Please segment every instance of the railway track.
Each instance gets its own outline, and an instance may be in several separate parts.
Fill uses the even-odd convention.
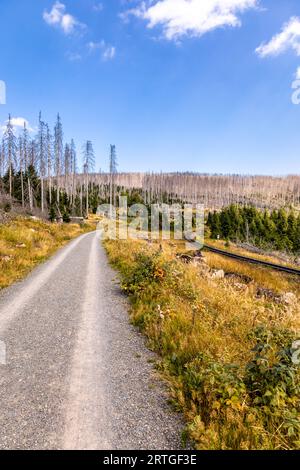
[[[253,264],[259,265],[290,274],[300,276],[300,270],[292,268],[285,266],[279,265],[264,261],[232,253],[222,250],[216,248],[205,244],[204,249],[214,253],[234,259],[241,261],[247,262]]]

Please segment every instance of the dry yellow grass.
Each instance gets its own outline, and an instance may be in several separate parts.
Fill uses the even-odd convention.
[[[228,398],[223,402],[219,395],[225,394],[233,387],[228,383],[227,366],[235,365],[241,374],[245,374],[247,366],[253,359],[255,341],[250,333],[260,326],[269,331],[281,331],[284,338],[288,332],[297,337],[300,333],[299,282],[284,274],[231,260],[210,253],[206,254],[208,265],[212,268],[249,276],[253,280],[249,285],[230,279],[212,279],[201,265],[185,265],[174,256],[179,251],[184,251],[183,243],[162,242],[163,252],[157,256],[160,244],[126,240],[128,241],[106,241],[105,245],[112,263],[120,270],[125,288],[129,292],[132,303],[131,317],[135,324],[140,326],[149,339],[149,345],[159,352],[163,359],[162,368],[171,384],[172,395],[176,403],[184,412],[189,424],[189,432],[199,449],[220,448],[255,449],[271,448],[278,449],[298,448],[300,444],[286,437],[285,433],[276,432],[277,420],[266,425],[264,412],[251,406],[248,392],[238,392],[234,399]],[[259,286],[281,294],[292,292],[296,296],[290,305],[267,298],[257,298],[256,291]],[[196,380],[202,369],[195,373],[202,359],[207,370],[204,375],[214,382],[206,384],[200,395]],[[154,277],[149,274],[147,264],[155,260]],[[277,360],[275,348],[270,357],[270,365]],[[281,424],[286,418],[284,412],[280,411],[278,419]],[[203,417],[205,406],[212,415],[208,418]],[[224,384],[217,385],[217,379],[224,376]],[[220,377],[216,375],[219,368],[225,368]],[[209,405],[210,396],[213,404]],[[204,360],[203,354],[209,358]],[[145,257],[139,261],[139,256]]]
[[[250,257],[260,260],[289,267],[295,268],[299,267],[294,264],[283,259],[283,257],[278,254],[255,253],[239,246],[232,242],[230,242],[228,247],[224,240],[218,240],[208,239],[207,244],[219,249],[243,256]]]
[[[294,292],[300,298],[299,281],[288,275],[271,270],[228,259],[211,253],[205,253],[208,265],[215,269],[222,269],[226,272],[241,274],[251,277],[255,281],[249,286],[244,285],[244,290],[240,290],[240,286],[236,287],[234,282],[225,279],[213,280],[203,275],[202,268],[177,262],[183,275],[182,284],[192,292],[204,308],[200,309],[202,318],[206,310],[215,315],[209,315],[213,336],[219,327],[222,344],[220,353],[222,356],[225,350],[236,351],[227,357],[230,361],[238,355],[245,359],[245,353],[244,348],[248,347],[243,341],[245,331],[262,322],[288,328],[300,329],[300,314],[299,303],[287,308],[280,304],[272,302],[267,299],[260,299],[255,297],[255,287],[262,287],[281,293]],[[155,253],[158,249],[158,243],[149,244],[143,241],[106,242],[106,246],[117,248],[117,262],[126,265],[133,263],[135,255],[140,252]],[[179,310],[183,308],[185,317],[191,318],[193,304],[183,301],[180,309],[176,303],[181,297],[172,287],[166,294],[174,310]],[[178,245],[173,242],[163,242],[162,262],[174,260]],[[215,347],[213,343],[209,339],[208,348]],[[108,251],[112,259],[112,250]]]
[[[256,284],[267,289],[271,289],[275,292],[279,293],[292,292],[300,296],[299,278],[267,268],[256,265],[252,265],[246,262],[240,262],[212,253],[206,252],[205,255],[210,266],[216,269],[222,269],[228,273],[235,273],[248,276],[252,278]]]
[[[6,224],[0,224],[0,289],[9,286],[14,282],[23,278],[32,268],[46,259],[51,255],[59,248],[75,237],[87,231],[94,229],[94,225],[90,223],[84,224],[82,227],[77,224],[52,224],[44,221],[18,217]]]

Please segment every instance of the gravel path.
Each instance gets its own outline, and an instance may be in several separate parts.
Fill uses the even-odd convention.
[[[121,449],[174,450],[180,448],[180,436],[183,424],[179,416],[172,412],[168,404],[165,388],[156,376],[151,364],[154,356],[145,346],[143,338],[128,322],[127,299],[122,295],[96,234],[83,235],[58,252],[51,260],[35,269],[27,279],[1,292],[0,297],[0,340],[5,343],[7,352],[6,365],[0,365],[0,449]]]

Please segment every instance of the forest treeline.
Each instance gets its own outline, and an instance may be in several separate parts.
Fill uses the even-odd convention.
[[[119,173],[115,177],[115,184],[120,187],[128,189],[134,188],[141,192],[143,201],[147,204],[153,201],[170,203],[175,202],[199,203],[204,205],[207,210],[218,210],[231,204],[246,205],[251,205],[260,209],[277,209],[290,206],[299,207],[300,203],[300,175],[292,175],[283,177],[238,175],[215,175],[191,173]],[[90,176],[92,182],[97,186],[109,183],[110,174],[97,173]],[[82,181],[82,176],[78,175],[78,181]]]
[[[231,205],[219,212],[215,211],[208,214],[207,224],[210,229],[212,239],[224,239],[236,242],[247,242],[265,249],[271,248],[296,253],[300,252],[300,214],[292,210],[286,210],[282,208],[278,210],[266,211],[259,210],[254,207],[250,207]]]
[[[293,175],[282,177],[230,175],[215,175],[188,173],[117,173],[116,147],[111,145],[108,154],[101,163],[104,167],[106,158],[110,167],[106,173],[95,172],[95,157],[92,142],[88,139],[78,153],[73,138],[68,142],[64,141],[63,124],[58,114],[53,130],[39,114],[36,136],[32,136],[25,123],[23,131],[16,133],[10,115],[6,124],[0,148],[0,176],[3,180],[0,189],[21,200],[22,205],[39,206],[43,213],[59,206],[66,207],[70,213],[82,214],[94,208],[97,204],[108,200],[115,201],[118,194],[139,194],[139,201],[147,204],[159,202],[169,203],[180,202],[201,203],[209,210],[218,210],[231,204],[249,205],[262,209],[277,209],[290,206],[300,207],[300,175]],[[35,176],[40,180],[34,183]]]
[[[95,156],[92,142],[87,139],[78,153],[73,139],[69,142],[64,142],[64,136],[62,123],[59,113],[53,129],[43,120],[40,112],[37,131],[33,137],[25,122],[21,132],[16,132],[10,115],[8,119],[3,134],[0,149],[0,194],[3,200],[4,208],[8,209],[11,204],[20,203],[24,209],[27,208],[31,211],[38,208],[44,217],[49,216],[51,220],[61,216],[65,221],[69,220],[70,215],[85,216],[91,210],[95,211],[99,203],[108,201],[112,196],[111,192],[113,176],[116,171],[117,166],[115,145],[111,145],[109,154],[110,178],[110,184],[96,188],[90,180],[90,175],[95,169]],[[77,178],[78,172],[81,176],[80,182]]]
[[[95,156],[92,141],[86,140],[78,152],[73,139],[65,143],[62,121],[58,113],[53,129],[43,119],[40,112],[36,133],[30,132],[25,123],[21,132],[16,132],[10,115],[4,129],[0,150],[0,195],[4,196],[4,205],[8,206],[15,202],[32,211],[37,208],[44,217],[53,220],[59,217],[66,221],[72,216],[85,216],[90,212],[96,212],[99,204],[110,203],[117,205],[119,195],[128,196],[128,206],[137,203],[151,204],[158,203],[203,203],[206,209],[210,210],[208,223],[213,236],[233,240],[247,241],[262,247],[271,246],[281,250],[299,251],[299,218],[294,209],[300,206],[300,175],[280,177],[228,175],[209,175],[186,173],[159,174],[133,173],[118,173],[116,147],[111,144],[107,157],[108,173],[95,173]]]

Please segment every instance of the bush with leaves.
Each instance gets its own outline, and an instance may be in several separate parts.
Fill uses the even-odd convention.
[[[122,284],[123,290],[130,294],[134,294],[142,291],[146,289],[149,284],[157,282],[162,280],[165,276],[165,272],[159,261],[159,252],[154,255],[150,256],[144,253],[138,253],[135,257],[135,262],[133,268],[127,275]]]
[[[255,355],[252,361],[247,365],[245,377],[245,382],[250,400],[250,404],[257,409],[269,432],[273,432],[281,436],[283,440],[287,442],[287,446],[300,447],[300,402],[299,398],[300,394],[300,366],[292,361],[293,353],[292,345],[297,338],[291,330],[283,330],[277,329],[269,330],[262,326],[257,328],[250,334],[256,343],[254,350]]]
[[[243,371],[238,365],[222,363],[203,353],[186,365],[184,374],[181,379],[183,393],[185,397],[185,406],[189,403],[188,407],[193,411],[193,419],[188,428],[190,436],[196,441],[198,449],[246,449],[266,447],[263,429],[256,415],[249,407],[246,386],[243,379]]]

